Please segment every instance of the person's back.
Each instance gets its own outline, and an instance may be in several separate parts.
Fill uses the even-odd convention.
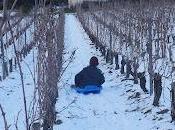
[[[98,63],[98,59],[96,57],[92,57],[90,60],[90,65],[86,67],[80,72],[75,76],[75,86],[78,87],[83,87],[87,85],[91,85],[100,86],[105,82],[105,79],[100,69],[97,68]]]

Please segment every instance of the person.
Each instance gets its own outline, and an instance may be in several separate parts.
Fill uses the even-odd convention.
[[[101,85],[105,82],[105,78],[101,70],[98,68],[97,67],[99,63],[97,57],[93,56],[94,57],[91,57],[90,61],[89,66],[86,67],[81,71],[77,74],[76,73],[75,80],[75,86],[79,88],[84,88],[85,86],[92,85],[90,86],[94,85],[93,86],[101,87]]]

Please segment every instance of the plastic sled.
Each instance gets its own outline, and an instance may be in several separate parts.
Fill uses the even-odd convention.
[[[76,90],[76,92],[84,94],[94,93],[95,94],[99,94],[101,92],[102,88],[102,86],[88,85],[87,86],[80,88],[82,87],[74,87],[72,88]]]

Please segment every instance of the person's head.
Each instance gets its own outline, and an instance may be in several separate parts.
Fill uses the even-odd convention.
[[[92,58],[91,56],[90,62],[90,66],[96,66],[94,67],[98,66],[99,63],[97,57],[93,56]]]

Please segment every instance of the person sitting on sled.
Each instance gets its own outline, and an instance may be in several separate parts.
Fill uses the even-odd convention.
[[[94,86],[101,87],[101,85],[105,82],[105,78],[104,75],[103,75],[101,70],[97,68],[97,67],[99,63],[97,57],[93,56],[90,60],[89,66],[86,67],[80,72],[75,76],[75,86],[78,87],[82,88],[88,85],[92,85]]]

